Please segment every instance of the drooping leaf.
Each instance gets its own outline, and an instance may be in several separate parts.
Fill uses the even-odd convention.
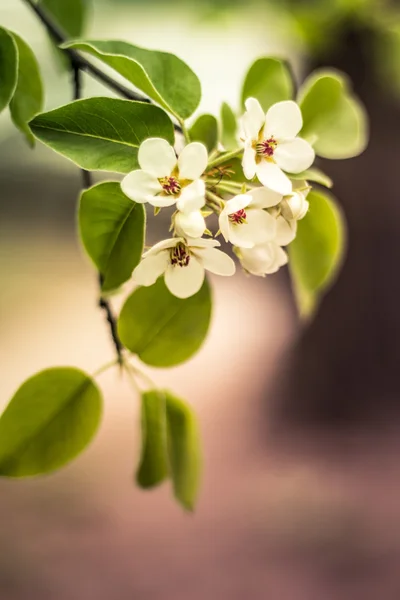
[[[314,312],[321,297],[329,288],[333,282],[338,272],[342,262],[345,246],[345,224],[343,216],[333,197],[324,192],[312,190],[306,197],[310,204],[309,210],[305,217],[299,221],[296,238],[289,246],[289,264],[295,293],[300,313],[303,317],[309,317]]]
[[[202,142],[207,148],[209,153],[210,152],[217,147],[218,141],[218,123],[216,118],[213,115],[205,114],[198,117],[198,118],[192,126],[189,131],[191,141],[195,141]]]
[[[328,70],[321,70],[313,73],[304,83],[299,93],[299,102],[303,116],[303,128],[300,135],[311,142],[317,154],[323,157],[333,159],[344,159],[359,155],[366,147],[368,140],[368,122],[364,107],[351,90],[347,77],[339,72]]]
[[[53,18],[66,34],[71,37],[77,37],[82,34],[86,20],[88,4],[87,0],[40,0],[40,4],[45,7],[46,11],[50,13]]]
[[[121,311],[118,324],[118,330],[122,342],[131,352],[137,354],[141,360],[147,364],[157,367],[170,367],[188,360],[201,346],[207,334],[211,316],[211,295],[209,286],[206,280],[198,293],[186,299],[180,299],[169,293],[162,277],[151,287],[138,287],[127,300]]]
[[[178,118],[185,119],[189,117],[198,106],[201,96],[201,87],[198,78],[188,66],[181,59],[170,53],[144,49],[123,41],[79,40],[67,43],[63,46],[86,52],[101,60],[111,67],[128,80],[137,88]]]
[[[103,277],[102,289],[106,292],[117,288],[130,278],[133,270],[140,261],[143,250],[145,222],[145,212],[142,204],[135,203],[124,195],[118,182],[102,182],[83,192],[81,196],[79,211],[79,224],[81,237],[86,250]]]
[[[193,510],[198,495],[201,471],[201,457],[200,440],[196,416],[192,408],[169,392],[165,391],[166,399],[168,441],[168,447],[172,479],[175,497],[188,510]]]
[[[330,188],[333,186],[333,181],[324,173],[319,169],[315,168],[311,168],[307,170],[297,174],[290,174],[290,178],[296,180],[304,180],[317,183],[325,187]]]
[[[245,100],[250,97],[254,97],[258,100],[265,111],[273,104],[280,101],[292,99],[294,92],[294,85],[292,76],[287,64],[283,61],[276,58],[265,57],[255,61],[248,72],[245,79],[242,92],[242,105],[244,106]]]
[[[237,122],[236,117],[233,111],[229,105],[225,101],[221,107],[221,126],[222,130],[221,139],[223,145],[226,150],[231,150],[235,149],[238,145],[237,136]]]
[[[156,486],[167,478],[169,472],[167,450],[167,432],[166,409],[166,400],[164,392],[159,390],[151,390],[142,394],[141,418],[142,440],[142,448],[140,462],[136,475],[137,483],[143,488],[150,488]]]
[[[26,137],[29,144],[33,146],[35,141],[34,137],[27,123],[38,113],[43,109],[43,86],[39,66],[35,56],[31,49],[21,37],[14,33],[12,33],[18,49],[18,82],[13,96],[10,103],[10,111],[12,119],[14,123]]]
[[[99,425],[102,409],[102,401],[100,393],[94,381],[83,372],[74,368],[63,367],[44,370],[25,381],[17,391],[0,418],[0,476],[21,477],[47,473],[59,468],[77,456],[91,441]]]
[[[17,46],[10,32],[0,26],[0,112],[8,106],[14,93],[17,84],[18,68],[18,51]]]
[[[167,114],[161,108],[145,103],[109,98],[99,98],[95,97],[76,101],[61,107],[39,115],[30,123],[31,130],[38,139],[82,168],[89,170],[99,170],[126,173],[138,167],[137,152],[140,143],[149,137],[163,137],[172,144],[174,140],[173,125]]]

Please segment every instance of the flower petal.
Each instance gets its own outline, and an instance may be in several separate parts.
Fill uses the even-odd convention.
[[[267,139],[273,137],[278,141],[296,137],[303,125],[303,121],[301,111],[298,105],[293,101],[283,101],[275,104],[270,107],[266,115],[266,119],[264,131],[264,137]]]
[[[147,257],[148,256],[156,254],[163,250],[171,248],[175,246],[180,242],[184,242],[183,238],[168,238],[170,239],[163,240],[159,242],[153,246],[143,254],[143,258]]]
[[[182,299],[190,297],[199,291],[204,281],[204,266],[198,261],[196,257],[192,255],[187,266],[171,265],[168,266],[165,274],[165,282],[167,287],[172,294]]]
[[[252,199],[250,195],[246,194],[239,194],[234,197],[226,202],[225,208],[223,209],[223,213],[230,215],[235,213],[245,208],[251,203]]]
[[[121,182],[121,188],[124,194],[132,200],[138,203],[151,202],[157,194],[161,192],[162,188],[156,177],[145,171],[141,170],[135,170],[126,175]]]
[[[286,254],[282,248],[273,242],[268,242],[268,243],[256,246],[251,249],[240,249],[240,257],[241,263],[244,269],[253,275],[262,276],[276,272],[280,267],[287,263],[288,259]]]
[[[251,208],[269,208],[275,206],[281,202],[283,196],[279,193],[265,187],[258,187],[246,193],[252,197]]]
[[[255,209],[247,211],[246,219],[246,223],[238,224],[230,224],[229,231],[229,241],[234,245],[243,248],[251,248],[258,244],[265,242],[274,238],[276,227],[276,220],[270,215],[262,210]]]
[[[257,177],[262,184],[271,190],[283,195],[289,195],[292,191],[292,184],[289,178],[282,171],[277,164],[263,159],[257,166]]]
[[[293,220],[294,221],[289,221],[285,220],[283,216],[279,216],[276,220],[276,231],[275,235],[274,240],[279,246],[285,246],[289,244],[293,241],[296,236],[297,228],[297,222]]]
[[[311,145],[306,141],[300,138],[295,138],[295,139],[282,142],[277,147],[274,153],[274,158],[279,166],[284,170],[290,173],[299,173],[309,168],[315,160],[315,153]]]
[[[180,235],[189,236],[193,238],[201,237],[206,229],[206,225],[204,217],[200,211],[193,211],[189,213],[178,212],[175,217],[175,224],[177,231]]]
[[[244,150],[242,161],[242,166],[245,177],[250,180],[255,176],[257,166],[255,158],[256,156],[256,151],[250,144],[246,144]]]
[[[179,174],[179,178],[184,180],[185,179],[194,180],[199,178],[204,172],[207,166],[208,160],[208,155],[206,147],[201,142],[193,142],[185,146],[178,159]]]
[[[258,137],[258,135],[265,122],[265,114],[260,104],[257,99],[253,98],[248,98],[245,102],[246,111],[242,118],[242,125],[244,132],[245,137],[255,141]]]
[[[230,224],[228,214],[224,209],[219,216],[219,228],[223,237],[224,237],[225,241],[228,242],[230,238]]]
[[[197,179],[183,189],[178,199],[177,203],[177,207],[179,211],[184,212],[191,212],[195,210],[199,210],[201,208],[205,205],[205,183],[202,179]]]
[[[169,263],[169,252],[165,250],[154,255],[148,256],[141,261],[134,270],[132,276],[135,283],[144,286],[149,286],[154,284],[160,275],[162,275],[166,270]]]
[[[219,241],[214,239],[204,238],[192,239],[188,237],[186,240],[188,246],[196,248],[210,248],[220,246],[220,242]]]
[[[165,194],[162,194],[155,196],[150,199],[149,202],[152,206],[162,208],[168,207],[173,205],[177,202],[178,196],[174,195]]]
[[[159,138],[149,138],[140,145],[138,153],[138,161],[141,168],[158,178],[169,176],[176,165],[177,161],[174,149],[165,139]]]
[[[225,253],[215,248],[207,248],[196,252],[202,262],[205,269],[215,274],[223,276],[231,276],[234,274],[236,269],[234,261]]]

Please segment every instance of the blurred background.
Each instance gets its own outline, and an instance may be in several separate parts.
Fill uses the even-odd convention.
[[[149,493],[136,489],[132,476],[138,457],[138,398],[116,372],[103,375],[100,381],[107,401],[101,432],[87,452],[73,464],[53,476],[29,481],[0,481],[0,600],[212,599],[325,600],[399,600],[400,596],[400,499],[399,438],[400,280],[396,266],[400,258],[399,145],[400,123],[400,5],[382,0],[196,1],[92,0],[86,24],[86,37],[125,39],[142,46],[176,52],[201,78],[204,96],[198,112],[217,112],[224,99],[239,110],[239,89],[251,61],[263,55],[278,55],[289,59],[299,80],[319,65],[334,66],[348,73],[371,118],[371,141],[368,150],[357,159],[319,164],[335,180],[334,192],[344,209],[349,229],[348,257],[336,285],[322,303],[314,322],[305,328],[298,322],[287,271],[262,280],[238,274],[234,281],[214,280],[215,310],[211,335],[200,353],[190,363],[171,370],[151,372],[154,380],[192,402],[199,416],[204,448],[204,482],[196,514],[186,516],[173,501],[168,485]],[[40,145],[32,153],[4,113],[0,120],[0,270],[3,286],[0,301],[2,336],[0,347],[0,404],[3,409],[20,382],[39,369],[54,365],[72,364],[91,372],[113,356],[105,320],[96,305],[96,277],[75,236],[76,203],[81,175],[73,165]],[[1,0],[0,23],[22,34],[38,55],[45,83],[47,109],[66,103],[71,97],[69,77],[40,24],[21,0]],[[88,78],[85,93],[103,95],[109,92]],[[160,216],[149,237],[158,240],[165,230]]]

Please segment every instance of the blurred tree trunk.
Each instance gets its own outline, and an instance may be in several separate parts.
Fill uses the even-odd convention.
[[[347,161],[321,161],[321,166],[332,176],[335,183],[334,192],[343,206],[348,222],[349,243],[346,263],[335,286],[325,299],[314,322],[302,335],[284,371],[280,372],[275,406],[278,423],[338,427],[350,426],[370,420],[383,422],[390,412],[399,406],[400,378],[400,275],[397,266],[400,255],[400,203],[399,192],[400,170],[399,154],[400,106],[390,91],[386,91],[377,74],[374,33],[349,25],[330,54],[310,65],[310,69],[330,65],[348,73],[353,82],[355,90],[365,103],[371,121],[371,140],[368,150],[358,158]]]

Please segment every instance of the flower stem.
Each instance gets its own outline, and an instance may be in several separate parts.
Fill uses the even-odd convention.
[[[206,190],[206,197],[208,201],[207,204],[216,214],[220,214],[221,210],[223,206],[223,200],[218,196],[209,190]]]
[[[243,152],[243,148],[239,148],[235,150],[221,155],[215,159],[208,163],[208,169],[218,166],[232,159],[237,157]]]
[[[180,127],[183,135],[185,139],[186,143],[190,143],[191,139],[190,140],[190,135],[188,130],[183,119],[180,119],[179,122]]]
[[[92,375],[93,379],[94,378],[105,372],[105,371],[118,364],[119,363],[118,359],[115,359],[111,361],[107,363],[106,363],[97,369]]]

